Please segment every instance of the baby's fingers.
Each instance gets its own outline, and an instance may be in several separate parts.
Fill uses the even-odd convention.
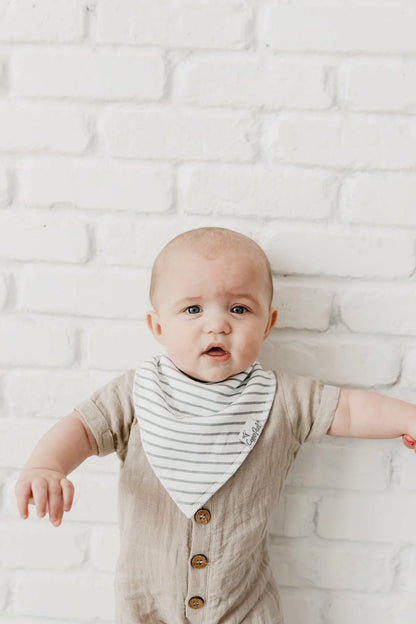
[[[63,497],[61,485],[59,481],[54,481],[50,483],[49,482],[48,499],[49,517],[52,524],[58,527],[61,522],[63,514]]]
[[[36,510],[38,517],[44,517],[47,511],[48,495],[48,483],[46,479],[41,477],[39,477],[32,480],[32,490],[33,494],[34,502],[36,506]]]
[[[74,494],[74,487],[71,481],[65,478],[60,481],[63,495],[63,501],[64,511],[66,512],[70,511],[73,502]]]
[[[21,517],[25,519],[28,518],[28,505],[32,491],[31,484],[27,482],[22,481],[18,481],[15,488],[15,494],[17,503],[18,511]]]

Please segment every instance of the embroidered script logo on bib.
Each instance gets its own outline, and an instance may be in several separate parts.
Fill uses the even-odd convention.
[[[262,429],[262,423],[257,419],[255,420],[251,417],[249,417],[246,422],[245,426],[239,435],[239,439],[245,444],[250,447],[254,445],[257,440]]]
[[[139,425],[143,449],[154,472],[173,500],[185,515],[189,518],[234,474],[258,440],[268,417],[275,394],[276,380],[272,372],[263,370],[258,361],[241,373],[218,383],[206,383],[194,380],[178,370],[167,356],[156,356],[145,363],[135,371],[133,394],[135,413]]]

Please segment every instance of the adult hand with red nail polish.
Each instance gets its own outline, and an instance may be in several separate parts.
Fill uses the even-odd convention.
[[[414,450],[416,451],[416,440],[409,435],[410,434],[406,434],[402,436],[402,439],[405,446],[409,449]]]

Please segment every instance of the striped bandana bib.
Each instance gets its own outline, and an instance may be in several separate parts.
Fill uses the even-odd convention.
[[[195,380],[182,373],[167,356],[156,356],[147,361],[135,371],[133,390],[133,397],[136,417],[139,424],[143,449],[154,472],[180,510],[189,518],[234,474],[256,443],[267,420],[275,394],[276,380],[272,371],[264,371],[257,361],[244,371],[219,383],[207,383]]]

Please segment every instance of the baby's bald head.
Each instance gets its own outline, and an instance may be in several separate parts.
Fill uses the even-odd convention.
[[[176,255],[188,252],[199,254],[209,259],[217,258],[225,251],[233,250],[240,254],[250,258],[254,264],[258,264],[261,269],[264,279],[270,306],[273,298],[273,287],[271,267],[268,258],[259,245],[249,237],[229,229],[216,227],[204,227],[185,232],[172,239],[161,251],[156,258],[152,269],[150,289],[150,301],[153,307],[157,308],[159,295],[161,295],[162,282],[161,277],[167,268],[175,262]]]

